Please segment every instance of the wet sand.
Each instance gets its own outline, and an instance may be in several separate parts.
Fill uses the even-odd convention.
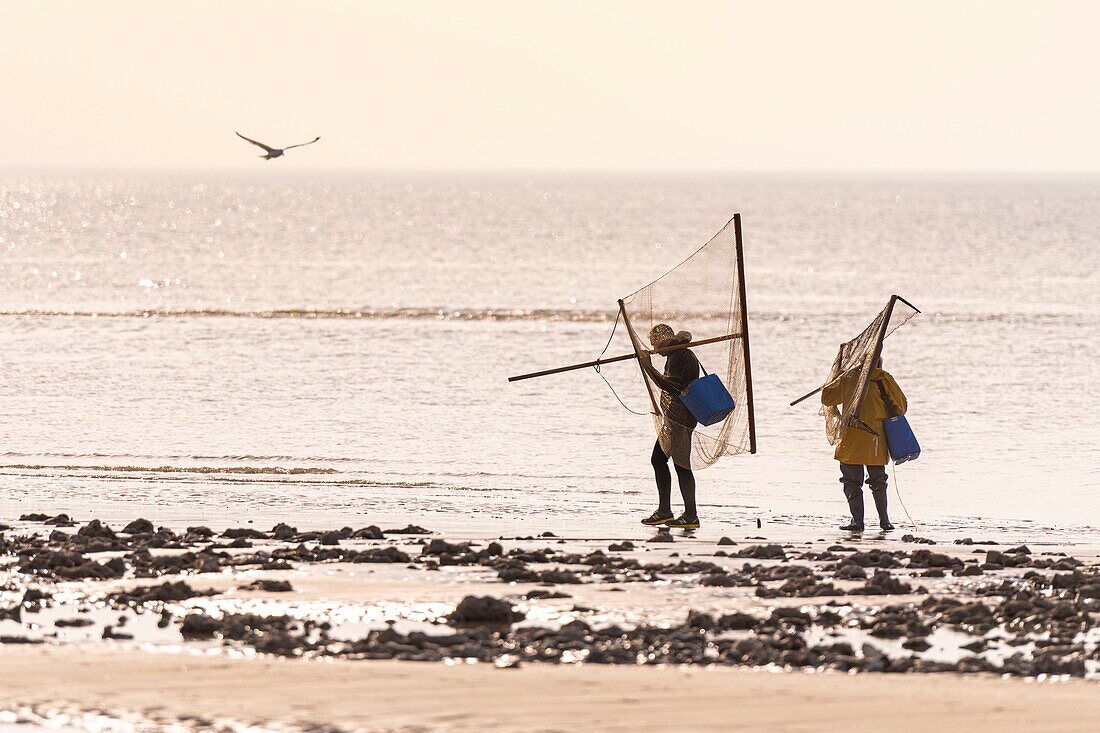
[[[260,724],[380,731],[636,731],[688,727],[700,731],[894,731],[963,730],[975,733],[1015,731],[1090,732],[1100,716],[1100,695],[1094,683],[1074,681],[1051,683],[939,675],[908,676],[777,673],[733,669],[529,666],[519,670],[468,665],[232,658],[191,654],[156,654],[133,650],[40,647],[9,649],[0,658],[0,685],[8,698],[39,708],[142,711],[154,719],[188,719],[195,725],[220,719]]]

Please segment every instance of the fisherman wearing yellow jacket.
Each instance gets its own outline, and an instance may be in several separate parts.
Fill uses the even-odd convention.
[[[880,525],[883,530],[895,529],[889,520],[887,508],[887,474],[885,466],[890,460],[883,421],[892,414],[905,414],[907,407],[906,397],[892,376],[881,368],[883,362],[879,359],[878,364],[871,374],[859,416],[863,426],[855,425],[844,430],[834,456],[840,463],[844,491],[852,516],[851,523],[841,527],[842,530],[859,532],[864,530],[864,504],[862,486],[866,467],[866,483],[871,489],[879,517]],[[859,370],[851,370],[824,387],[821,393],[822,404],[828,407],[847,404],[856,397],[859,375]],[[890,400],[892,409],[888,412],[884,397]]]

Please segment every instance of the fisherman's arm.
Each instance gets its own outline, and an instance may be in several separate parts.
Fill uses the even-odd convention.
[[[651,361],[647,357],[641,360],[642,367],[651,380],[663,391],[677,397],[681,393],[682,389],[678,388],[675,382],[666,377],[652,365]]]
[[[824,406],[836,406],[842,404],[846,395],[850,390],[846,388],[851,374],[851,372],[845,372],[823,387],[821,393],[821,401]]]
[[[886,389],[889,396],[896,407],[900,410],[900,414],[905,414],[907,410],[907,399],[900,387],[891,375],[887,375],[885,382]]]

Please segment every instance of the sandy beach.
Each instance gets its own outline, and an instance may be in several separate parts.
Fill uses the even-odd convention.
[[[193,730],[250,725],[259,730],[469,731],[654,730],[685,724],[701,730],[876,730],[921,731],[949,726],[976,731],[1090,731],[1099,710],[1100,636],[1095,622],[1100,548],[1081,537],[1032,546],[998,539],[870,533],[829,538],[807,527],[775,527],[735,538],[707,532],[634,531],[633,538],[438,533],[422,526],[345,529],[158,527],[139,519],[123,527],[40,514],[26,516],[4,533],[0,630],[0,723],[38,727],[66,725],[75,730],[165,729]]]
[[[655,731],[684,726],[699,731],[852,732],[962,730],[986,733],[1041,730],[1056,733],[1089,733],[1100,715],[1100,697],[1093,682],[1044,682],[959,677],[777,673],[728,669],[581,667],[532,667],[503,670],[484,665],[246,659],[190,654],[164,654],[108,649],[7,649],[0,659],[0,683],[7,696],[34,710],[66,709],[140,712],[152,720],[187,719],[200,728],[230,721],[313,730],[461,732],[488,731]]]

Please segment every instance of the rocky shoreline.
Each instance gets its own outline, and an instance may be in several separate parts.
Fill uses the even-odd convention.
[[[133,619],[156,617],[156,627],[181,644],[214,644],[278,656],[410,661],[476,660],[507,668],[523,664],[712,665],[903,673],[940,672],[1100,678],[1100,563],[1094,558],[962,538],[946,546],[912,535],[879,547],[852,540],[779,544],[758,538],[703,540],[661,532],[644,541],[569,540],[553,536],[452,541],[414,525],[390,529],[373,526],[302,532],[284,523],[265,531],[244,527],[215,532],[203,526],[174,531],[140,518],[117,530],[97,520],[79,524],[66,515],[27,514],[19,518],[24,530],[4,529],[0,542],[5,602],[0,609],[2,643],[60,643],[59,630],[93,627],[112,642],[142,641]],[[470,593],[418,629],[403,630],[390,618],[349,634],[331,614],[210,609],[196,603],[245,591],[294,602],[296,573],[384,566],[399,568],[428,593],[439,577],[500,584],[500,593]],[[605,621],[616,605],[615,592],[672,587],[694,599],[719,599],[728,609],[681,610],[677,620]],[[533,620],[531,611],[549,603],[567,604],[580,589],[603,590],[599,608],[576,603],[557,621]],[[203,579],[228,577],[239,584],[233,589],[203,588]],[[66,611],[48,624],[41,613]],[[100,619],[107,610],[119,617],[109,625]]]

